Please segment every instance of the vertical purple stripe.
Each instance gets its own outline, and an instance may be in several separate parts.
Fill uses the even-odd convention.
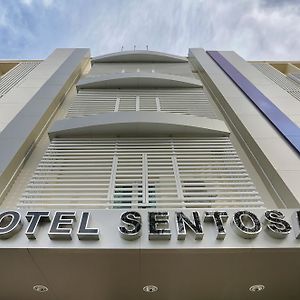
[[[217,51],[207,51],[208,54],[221,68],[233,81],[241,90],[259,109],[277,129],[289,142],[297,151],[299,155],[300,152],[300,128],[291,120],[275,105],[264,95],[243,75],[227,60]]]

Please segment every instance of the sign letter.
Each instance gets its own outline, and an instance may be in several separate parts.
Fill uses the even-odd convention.
[[[256,215],[251,212],[247,211],[239,211],[234,214],[232,224],[235,231],[242,237],[248,239],[252,239],[256,237],[260,232],[262,229],[261,223],[260,222]]]
[[[195,211],[193,213],[194,223],[182,212],[177,212],[175,213],[176,217],[177,239],[180,240],[185,240],[186,236],[186,226],[193,231],[196,240],[197,239],[202,239],[203,237],[203,232],[199,215],[199,213]]]
[[[171,236],[171,232],[169,228],[169,213],[167,212],[150,212],[148,213],[149,225],[149,240],[164,239],[170,240]]]
[[[126,212],[121,215],[121,219],[122,223],[126,226],[121,226],[118,228],[122,238],[126,239],[127,240],[133,240],[138,239],[141,235],[141,230],[142,226],[141,221],[141,216],[138,212],[132,211],[128,212]]]
[[[72,237],[71,235],[73,222],[75,219],[76,212],[56,212],[51,224],[50,229],[48,233],[50,239],[65,239],[69,240],[73,238]]]

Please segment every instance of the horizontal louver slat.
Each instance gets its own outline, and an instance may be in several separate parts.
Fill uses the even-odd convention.
[[[208,98],[203,89],[165,90],[124,90],[120,91],[112,90],[108,91],[98,90],[90,90],[79,90],[66,116],[67,118],[87,116],[109,112],[144,111],[159,111],[172,113],[193,115],[211,118],[216,118],[216,117]]]
[[[40,62],[21,62],[12,69],[5,74],[0,78],[0,97],[1,97],[8,92],[17,84],[29,74]]]
[[[253,63],[253,64],[257,69],[274,82],[279,86],[286,91],[295,98],[300,101],[300,85],[296,82],[283,74],[275,68],[269,64],[267,63]]]
[[[247,172],[228,138],[218,138],[159,138],[155,139],[147,138],[98,138],[90,139],[84,138],[56,139],[52,141],[29,183],[19,203],[19,207],[75,207],[98,208],[134,208],[157,207],[259,207],[264,206]]]

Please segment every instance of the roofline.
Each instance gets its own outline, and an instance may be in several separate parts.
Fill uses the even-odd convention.
[[[117,63],[140,62],[148,62],[173,63],[185,63],[189,61],[186,57],[169,54],[161,52],[152,51],[144,50],[137,50],[135,51],[123,51],[99,56],[92,58],[92,63]]]

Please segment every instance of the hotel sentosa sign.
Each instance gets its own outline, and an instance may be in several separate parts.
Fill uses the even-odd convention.
[[[246,240],[250,241],[260,240],[261,244],[265,238],[272,245],[284,242],[284,240],[292,240],[300,246],[300,210],[229,210],[222,209],[218,210],[187,209],[153,210],[140,209],[124,211],[111,209],[113,210],[65,211],[55,211],[41,210],[37,211],[9,210],[0,212],[0,240],[1,247],[11,240],[16,241],[20,239],[24,240],[35,245],[40,238],[45,244],[45,238],[52,243],[62,241],[73,240],[80,244],[88,242],[94,244],[100,243],[97,247],[115,245],[120,240],[127,245],[143,240],[153,244],[163,241],[177,241],[176,247],[184,244],[183,240],[192,242],[193,247],[204,245],[210,247],[223,246],[227,239],[230,247],[233,240]]]

